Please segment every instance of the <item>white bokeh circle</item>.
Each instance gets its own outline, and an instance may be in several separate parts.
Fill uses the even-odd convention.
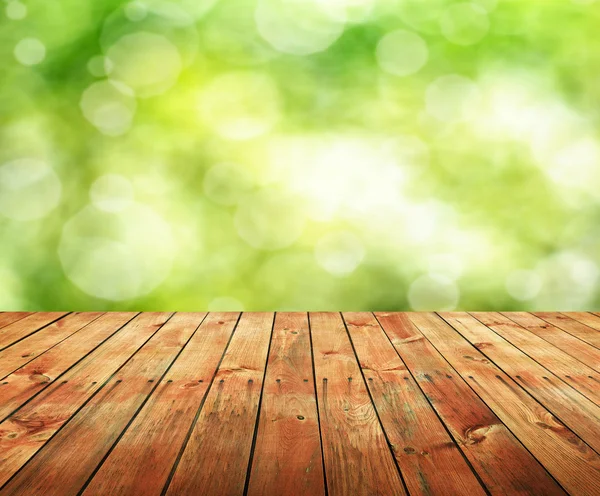
[[[32,158],[22,158],[0,165],[0,214],[14,220],[23,221],[35,220],[44,217],[58,205],[61,197],[62,188],[60,180],[52,168],[46,162]]]
[[[46,53],[46,47],[38,38],[24,38],[17,43],[14,49],[14,55],[17,61],[23,65],[27,66],[31,66],[39,64],[45,59]]]
[[[120,83],[105,80],[92,83],[83,93],[80,102],[80,107],[85,118],[102,133],[109,136],[118,136],[127,132],[131,128],[137,105],[136,100],[131,90],[126,86]]]
[[[275,49],[284,53],[296,55],[307,55],[323,51],[330,47],[342,34],[344,30],[345,22],[335,18],[327,7],[327,3],[320,0],[258,0],[255,16],[257,29],[261,36]]]
[[[477,105],[480,99],[480,92],[477,85],[471,79],[455,74],[450,74],[439,78],[429,84],[426,90],[426,106],[427,112],[441,121],[448,122],[458,122],[468,119],[474,115],[477,109]]]
[[[428,50],[426,42],[418,35],[409,31],[403,30],[396,30],[385,35],[379,42],[376,49],[376,55],[379,66],[386,72],[399,76],[407,76],[417,72],[426,64],[428,57]]]
[[[534,299],[539,293],[542,287],[542,280],[537,272],[530,270],[515,270],[508,275],[505,282],[506,292],[514,299],[520,301],[526,301]]]
[[[65,275],[82,291],[94,297],[115,301],[127,300],[146,295],[162,283],[169,274],[175,254],[175,244],[170,225],[159,215],[147,206],[133,203],[128,207],[116,213],[103,211],[92,205],[86,207],[64,224],[58,252]]]
[[[483,7],[471,2],[472,3],[465,3],[450,5],[441,16],[440,23],[442,33],[446,39],[455,44],[466,46],[476,44],[486,35],[490,27],[490,22],[486,11]]]

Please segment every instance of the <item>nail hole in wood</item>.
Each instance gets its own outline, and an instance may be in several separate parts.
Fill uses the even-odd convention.
[[[304,416],[298,415],[297,418],[299,420],[304,420],[305,418]]]

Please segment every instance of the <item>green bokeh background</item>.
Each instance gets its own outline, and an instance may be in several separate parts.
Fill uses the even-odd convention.
[[[600,2],[585,0],[478,0],[470,3],[441,0],[314,0],[305,2],[277,0],[164,1],[148,2],[4,0],[0,31],[0,310],[100,309],[257,310],[598,309],[600,249]],[[401,29],[399,38],[382,39]]]

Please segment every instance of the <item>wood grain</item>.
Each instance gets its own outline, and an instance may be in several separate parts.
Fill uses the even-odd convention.
[[[242,315],[204,404],[166,493],[170,495],[190,494],[241,495],[244,491],[246,478],[255,428],[274,316],[272,313],[247,313]]]
[[[343,316],[373,401],[402,472],[408,490],[411,495],[450,494],[482,495],[486,494],[461,452],[448,433],[376,320],[372,314],[346,312]]]
[[[523,390],[521,386],[495,365],[441,318],[433,314],[410,313],[409,318],[486,403],[502,421],[568,492],[580,495],[595,495],[600,484],[600,457],[548,410]]]
[[[339,313],[309,313],[314,356],[315,373],[327,484],[329,495],[393,495],[406,494],[399,472],[365,385],[343,322]]]
[[[580,349],[587,353],[587,348],[582,348],[575,340],[559,339],[553,342],[549,339],[555,335],[560,338],[559,332],[552,332],[557,328],[580,340],[600,350],[600,333],[588,326],[571,318],[568,313],[566,314],[547,312],[534,312],[532,315],[548,323],[551,330],[547,335],[542,337],[567,352],[574,353],[577,357]],[[538,328],[544,328],[541,324]]]
[[[597,421],[600,417],[600,407],[530,358],[523,352],[496,334],[472,316],[465,313],[441,313],[443,318],[484,355],[506,373],[517,380],[521,387],[527,391],[597,452],[600,452],[600,437],[598,433]]]
[[[0,424],[0,487],[4,484],[87,402],[120,367],[130,359],[135,353],[169,318],[172,314],[160,313],[144,313],[134,319],[102,345],[62,376],[60,381],[56,381]]]
[[[472,315],[507,341],[525,353],[546,369],[578,391],[596,404],[600,406],[600,374],[580,361],[532,333],[523,332],[522,324],[526,325],[530,320],[517,315],[511,319],[499,313],[482,313],[476,312]]]
[[[422,390],[492,495],[562,495],[564,491],[487,405],[480,398],[411,321],[407,313],[375,313],[377,319]]]
[[[254,496],[269,494],[284,495],[290,494],[312,496],[324,495],[325,488],[319,429],[308,323],[308,315],[304,313],[278,313],[275,321],[263,392],[259,426],[252,464],[248,494]]]
[[[137,314],[130,312],[106,314],[86,326],[84,332],[74,334],[51,349],[37,357],[5,378],[0,385],[1,389],[0,406],[0,421],[4,420],[11,413],[36,394],[43,390],[68,369],[84,357],[134,317]]]
[[[36,313],[32,314],[0,328],[0,351],[12,345],[22,339],[34,333],[40,329],[66,315],[66,312],[45,312],[43,313]]]
[[[583,312],[567,312],[564,314],[571,318],[597,331],[600,331],[600,317],[597,313]]]
[[[111,494],[144,496],[161,494],[190,427],[206,393],[240,315],[236,313],[212,313],[203,322],[128,429],[92,479],[83,494],[88,495],[104,495]]]
[[[0,329],[6,326],[24,318],[33,313],[31,312],[0,312]]]
[[[59,320],[45,327],[36,333],[10,347],[0,351],[0,378],[4,378],[12,372],[78,331],[103,314],[100,312],[86,312],[84,313],[76,313],[70,314]]]

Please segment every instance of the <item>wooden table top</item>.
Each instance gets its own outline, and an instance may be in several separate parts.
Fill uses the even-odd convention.
[[[4,313],[0,314],[0,494],[5,495],[308,495],[511,495],[600,495],[600,316],[593,313],[277,313]]]

